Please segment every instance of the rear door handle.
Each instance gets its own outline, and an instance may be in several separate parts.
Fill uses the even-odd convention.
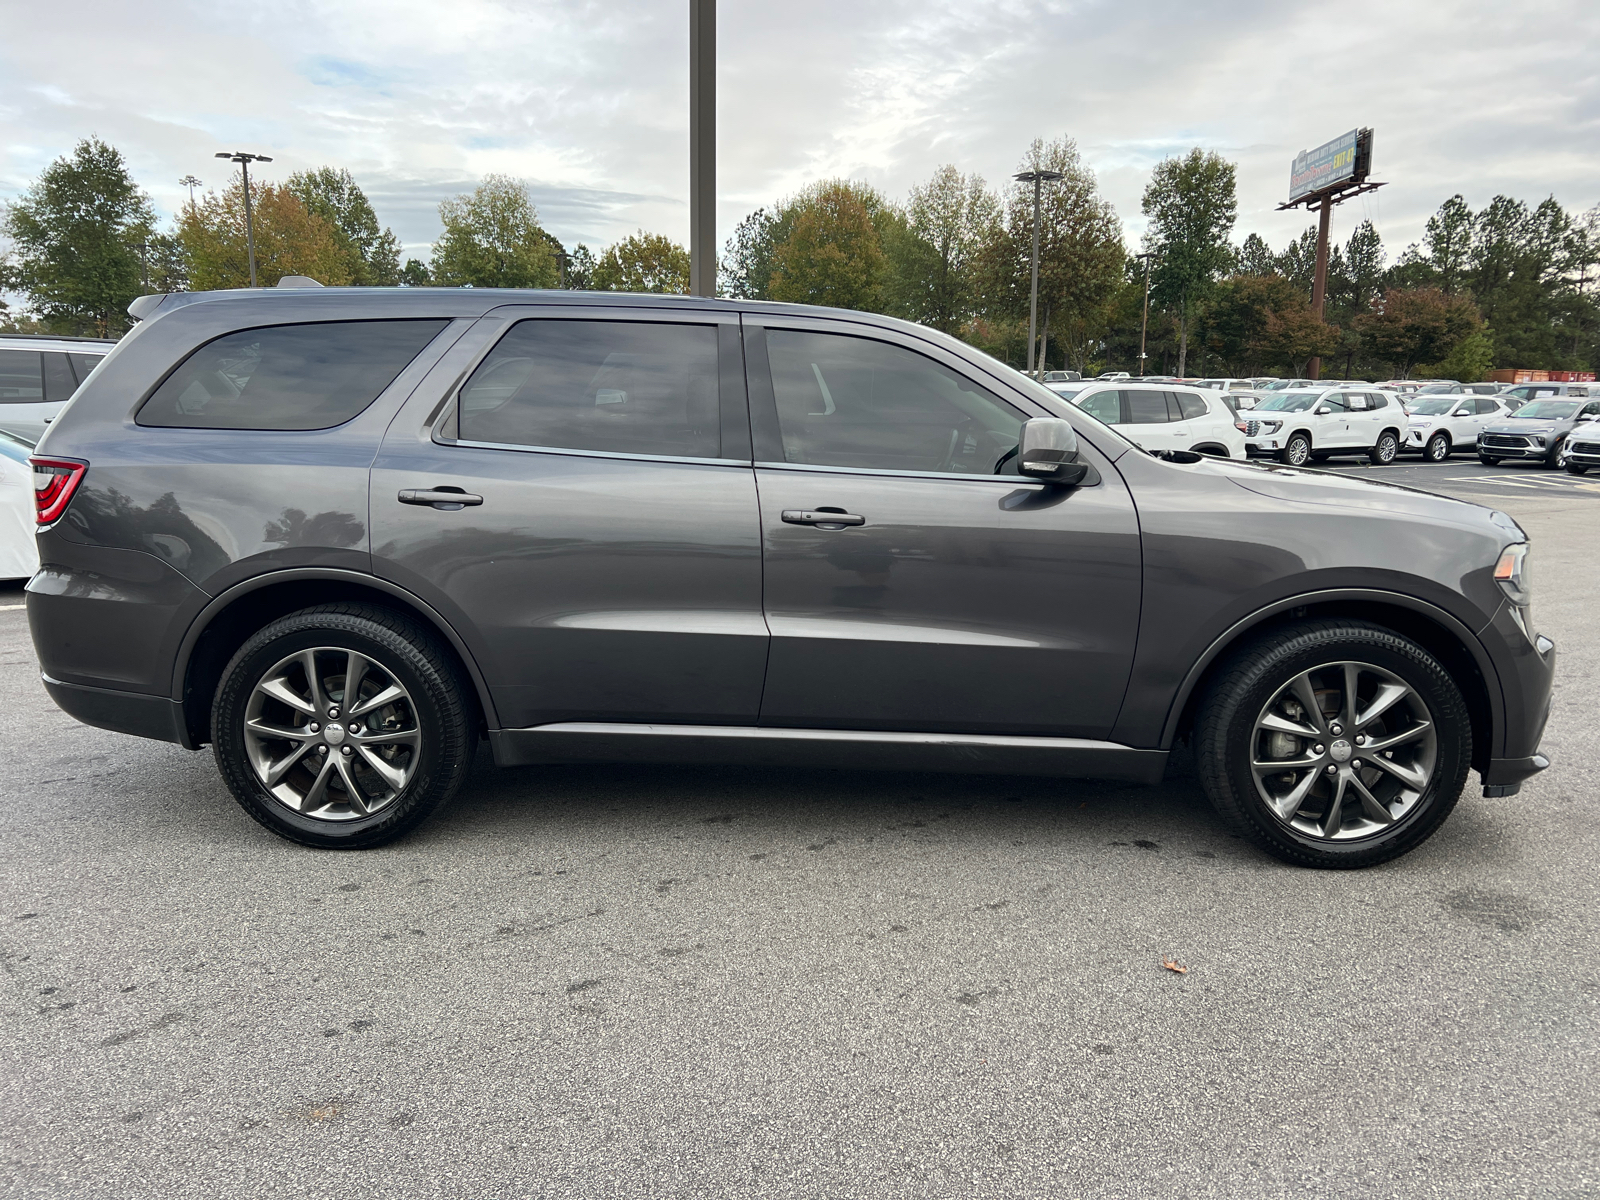
[[[466,493],[460,489],[448,487],[440,488],[415,488],[401,489],[398,494],[398,500],[404,504],[432,506],[439,509],[449,511],[483,504],[483,496]]]
[[[862,526],[867,522],[864,516],[841,512],[821,510],[781,510],[781,520],[786,523],[815,526],[823,528],[840,528],[848,526]]]

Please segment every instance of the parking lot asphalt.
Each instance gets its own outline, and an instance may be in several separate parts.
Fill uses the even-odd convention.
[[[208,755],[81,727],[52,707],[39,682],[18,588],[0,585],[0,1195],[11,1197],[1053,1196],[1580,1197],[1600,1192],[1600,838],[1593,812],[1600,784],[1594,494],[1577,478],[1453,463],[1372,473],[1496,504],[1534,536],[1535,618],[1562,655],[1546,749],[1555,764],[1514,799],[1483,799],[1475,779],[1444,830],[1408,858],[1360,873],[1321,873],[1279,865],[1224,831],[1182,762],[1160,788],[1022,779],[683,768],[477,769],[468,794],[401,845],[361,854],[320,853],[280,842],[249,820],[223,789]]]

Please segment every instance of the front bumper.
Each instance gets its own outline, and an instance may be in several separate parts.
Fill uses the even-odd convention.
[[[1600,442],[1569,442],[1566,453],[1567,461],[1583,465],[1600,466]]]
[[[1533,443],[1526,435],[1499,434],[1486,433],[1478,439],[1477,447],[1480,453],[1499,458],[1515,458],[1546,459],[1552,455],[1553,445]]]

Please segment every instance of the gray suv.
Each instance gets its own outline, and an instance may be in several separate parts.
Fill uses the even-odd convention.
[[[1290,863],[1358,867],[1404,854],[1440,826],[1475,768],[1488,795],[1510,795],[1547,761],[1537,753],[1551,692],[1554,648],[1531,624],[1524,533],[1505,515],[1448,498],[1311,471],[1146,453],[1050,391],[954,339],[889,318],[827,309],[674,297],[482,290],[305,289],[144,297],[133,306],[141,319],[51,427],[35,457],[41,570],[28,586],[28,612],[47,690],[80,721],[198,749],[209,742],[226,783],[250,815],[282,836],[322,848],[374,847],[413,828],[460,790],[480,738],[499,764],[704,761],[1027,773],[1158,782],[1176,743],[1191,744],[1205,793],[1248,839]]]

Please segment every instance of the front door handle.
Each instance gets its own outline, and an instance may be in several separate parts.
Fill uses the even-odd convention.
[[[446,486],[438,488],[413,488],[401,489],[398,494],[398,500],[404,504],[432,506],[440,510],[451,511],[470,506],[477,506],[483,504],[483,496],[470,494],[461,489]]]
[[[781,510],[781,520],[786,523],[815,526],[826,529],[835,529],[850,526],[863,526],[866,522],[865,517],[840,511],[814,510]]]

